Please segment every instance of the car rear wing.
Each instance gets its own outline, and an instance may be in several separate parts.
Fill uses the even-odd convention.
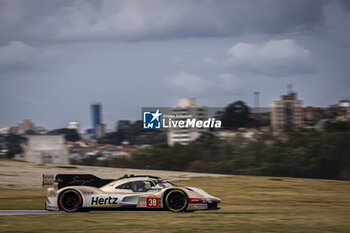
[[[42,186],[45,187],[52,187],[54,186],[54,182],[55,180],[54,175],[48,174],[43,174],[42,179]]]
[[[44,192],[46,196],[53,196],[55,195],[55,191],[57,191],[57,183],[55,183],[55,176],[51,174],[43,174],[42,179],[42,187]]]
[[[46,189],[50,187],[52,187],[56,190],[69,186],[84,186],[101,187],[115,180],[113,179],[102,179],[96,176],[89,174],[64,174],[50,175],[44,174],[43,176],[42,185],[44,189]]]

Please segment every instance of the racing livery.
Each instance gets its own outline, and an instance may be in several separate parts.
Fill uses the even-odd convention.
[[[102,179],[90,174],[66,174],[48,175],[44,174],[42,185],[47,198],[45,205],[46,210],[63,210],[67,212],[71,212],[87,210],[94,208],[143,208],[166,209],[174,212],[219,209],[218,204],[222,201],[218,198],[210,195],[201,189],[193,187],[180,187],[175,185],[168,181],[164,180],[159,177],[146,175],[125,175],[117,179]]]

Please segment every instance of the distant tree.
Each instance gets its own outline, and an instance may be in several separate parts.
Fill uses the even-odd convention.
[[[10,143],[8,147],[7,157],[9,158],[13,158],[16,154],[20,154],[23,153],[23,150],[21,146],[18,142],[14,143]]]
[[[27,141],[28,140],[24,137],[20,135],[11,134],[9,135],[8,135],[4,137],[5,141],[7,141],[9,143],[18,143]]]
[[[227,129],[236,129],[242,127],[251,127],[256,125],[256,121],[249,117],[250,109],[243,101],[236,101],[227,106],[223,112],[217,112],[216,115],[218,117],[222,120],[222,126]]]
[[[33,130],[28,130],[24,133],[27,135],[36,135],[36,132]]]
[[[127,140],[129,141],[141,134],[141,126],[138,121],[132,122],[125,120],[124,121],[120,120],[119,122],[118,120],[117,131],[118,133],[120,138],[122,141]]]
[[[166,142],[166,133],[159,130],[148,130],[142,131],[142,121],[137,121],[133,122],[128,120],[119,120],[116,127],[116,131],[108,134],[98,140],[99,143],[104,144],[110,144],[119,145],[123,143],[123,141],[127,141],[131,144],[154,144],[164,142]]]
[[[128,129],[132,126],[132,122],[129,120],[118,120],[117,123],[116,127],[116,131],[120,131],[123,130]]]
[[[330,123],[326,125],[325,126],[325,130],[328,132],[350,132],[350,122],[346,121],[340,121],[338,122]]]
[[[116,131],[108,134],[98,140],[99,143],[106,144],[110,144],[119,145],[124,141],[130,141],[132,140],[140,134],[141,130],[138,126],[136,122],[132,122],[128,120],[119,120],[116,127]]]
[[[225,111],[226,110],[221,111],[223,110],[218,110],[220,111],[215,112],[214,117],[216,119],[222,119],[224,115]]]
[[[289,133],[287,140],[281,140],[269,134],[259,134],[253,139],[248,139],[237,136],[233,138],[221,139],[205,133],[201,138],[186,145],[177,144],[170,146],[166,143],[162,143],[156,144],[149,148],[140,150],[134,153],[129,157],[122,159],[118,158],[108,161],[99,162],[94,158],[84,161],[84,164],[135,168],[146,168],[166,170],[191,171],[199,172],[244,175],[257,175],[291,177],[300,177],[350,180],[350,149],[349,145],[350,137],[350,133],[346,132],[333,132],[310,130],[303,131],[293,131]]]
[[[213,139],[215,136],[212,134],[208,132],[204,132],[206,133],[202,133],[199,138],[198,137],[196,141],[200,143],[204,143],[209,141]]]
[[[107,144],[120,145],[123,140],[118,132],[118,131],[114,132],[108,133],[103,137],[98,139],[98,143],[103,144]]]
[[[92,134],[92,129],[86,129],[85,132],[87,134]]]
[[[70,141],[76,141],[80,140],[80,136],[77,131],[76,129],[60,128],[62,129],[57,129],[49,131],[47,134],[52,135],[57,135],[64,134],[65,140]]]

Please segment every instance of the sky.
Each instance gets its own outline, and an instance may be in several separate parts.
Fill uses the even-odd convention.
[[[66,127],[69,121],[79,121],[83,129],[90,128],[91,122],[90,104],[100,102],[103,106],[103,120],[108,129],[115,129],[116,121],[125,119],[140,120],[142,107],[161,106],[176,106],[178,98],[187,97],[196,98],[197,104],[212,107],[223,107],[234,101],[242,100],[253,107],[253,92],[260,92],[260,106],[269,107],[272,100],[277,100],[287,92],[287,85],[291,84],[305,106],[327,106],[350,97],[350,1],[330,0],[188,0],[50,0],[0,0],[0,126],[15,126],[25,119],[31,119],[36,125],[51,129]]]

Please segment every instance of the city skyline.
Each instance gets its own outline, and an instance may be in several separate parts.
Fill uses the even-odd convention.
[[[95,103],[90,105],[90,115],[85,117],[90,118],[90,125],[84,128],[80,128],[80,121],[70,121],[65,124],[60,126],[56,128],[48,128],[44,125],[39,124],[33,119],[24,119],[17,124],[11,125],[0,125],[0,128],[10,130],[10,128],[15,127],[17,131],[21,134],[25,131],[26,125],[31,124],[30,130],[39,131],[42,132],[38,134],[44,133],[45,130],[52,130],[60,128],[76,129],[78,133],[79,132],[83,134],[88,130],[91,130],[91,134],[97,137],[98,132],[96,131],[100,130],[100,135],[103,135],[104,133],[115,132],[117,124],[119,120],[123,121],[128,120],[132,122],[135,121],[141,121],[143,120],[141,116],[137,117],[133,119],[117,119],[109,125],[103,124],[100,120],[96,120],[96,114],[101,115],[97,118],[102,119],[101,117],[103,113],[102,107],[102,103]],[[334,106],[337,106],[347,110],[349,113],[349,108],[350,100],[342,100],[335,103],[331,105],[324,107],[314,106],[306,105],[308,106],[303,105],[303,100],[298,100],[301,101],[301,108],[304,109],[306,116],[307,114],[306,112],[311,109],[319,109],[334,108]],[[271,106],[267,107],[261,106],[253,106],[247,105],[250,109],[250,114],[261,114],[272,113],[274,106],[274,102],[279,102],[280,100],[275,100],[271,101]],[[223,111],[228,105],[233,103],[229,103],[222,107],[210,107],[203,105],[201,106],[208,109],[210,113],[209,117],[213,118],[215,114],[219,111]],[[142,112],[146,109],[162,109],[162,112],[166,112],[170,109],[178,107],[174,105],[172,106],[157,106],[142,108],[141,111]],[[280,95],[280,98],[282,99],[290,95],[297,96],[297,92],[295,92],[290,90],[284,94]],[[183,99],[191,99],[193,98],[181,98],[176,101],[180,101]],[[93,108],[97,105],[100,106],[98,110]],[[98,125],[104,127],[99,129]],[[99,114],[94,112],[99,112]],[[196,99],[192,100],[196,101]]]
[[[350,59],[350,4],[346,1],[205,1],[200,4],[195,1],[122,1],[4,1],[0,2],[0,75],[0,126],[19,124],[24,119],[32,119],[36,124],[50,129],[66,127],[69,121],[80,121],[83,129],[90,128],[89,105],[94,102],[102,102],[104,107],[103,115],[107,128],[114,128],[116,121],[123,119],[138,120],[142,106],[174,106],[179,97],[195,97],[198,104],[210,107],[223,107],[237,100],[244,100],[249,106],[253,106],[253,92],[260,92],[260,106],[270,107],[271,101],[276,100],[285,93],[288,84],[292,84],[300,99],[304,101],[304,106],[327,106],[349,98],[350,68],[347,63]]]

